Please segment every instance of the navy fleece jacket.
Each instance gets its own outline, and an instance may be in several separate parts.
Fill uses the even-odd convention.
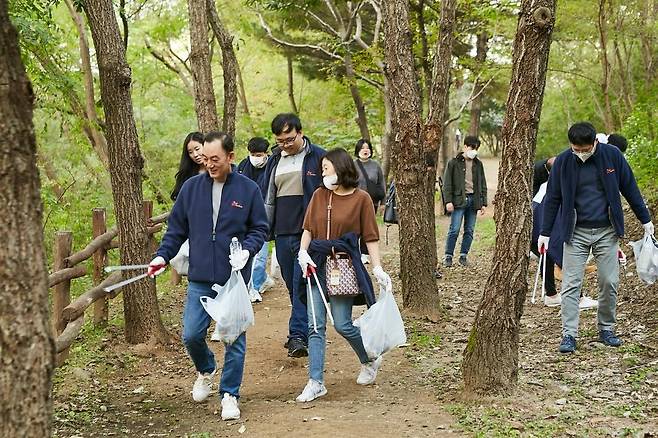
[[[268,231],[267,219],[261,194],[258,185],[245,176],[233,171],[228,176],[222,191],[219,214],[213,231],[212,204],[212,191],[213,179],[206,173],[195,176],[185,182],[174,205],[168,220],[168,227],[157,253],[168,263],[177,253],[181,245],[187,238],[190,242],[190,253],[188,279],[193,281],[225,284],[230,275],[229,248],[231,238],[235,236],[240,240],[243,249],[247,249],[252,257],[261,249]],[[245,281],[249,281],[251,264],[249,261],[242,271]]]
[[[608,204],[608,211],[609,217],[616,234],[620,237],[624,235],[624,221],[620,193],[624,196],[638,219],[643,225],[651,220],[649,212],[638,188],[632,170],[618,148],[598,142],[595,152],[589,159],[595,164]],[[570,242],[577,222],[577,215],[575,203],[580,169],[582,165],[579,158],[573,154],[570,147],[558,155],[551,169],[548,182],[547,192],[544,201],[544,213],[541,230],[541,234],[550,237],[555,221],[562,234],[564,242]]]

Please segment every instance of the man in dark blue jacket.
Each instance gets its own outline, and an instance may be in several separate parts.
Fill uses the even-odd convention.
[[[205,340],[211,318],[199,302],[202,295],[214,298],[217,294],[212,289],[213,284],[223,285],[227,282],[233,270],[241,270],[245,281],[249,281],[251,267],[250,260],[261,249],[268,231],[267,220],[259,187],[247,177],[232,171],[231,164],[234,157],[232,138],[227,133],[211,132],[206,135],[203,150],[204,161],[207,172],[191,178],[184,183],[168,219],[168,227],[155,258],[151,263],[148,272],[152,277],[161,273],[185,240],[189,238],[189,285],[183,317],[183,342],[198,371],[198,377],[193,387],[193,399],[198,402],[204,401],[211,392],[212,380],[216,370],[215,359]],[[222,418],[226,420],[239,418],[240,414],[237,402],[243,373],[246,348],[246,336],[243,332],[233,344],[226,345],[224,361],[219,390],[222,408]],[[240,254],[230,254],[230,244],[232,237],[237,237],[243,246]]]
[[[268,159],[268,154],[269,144],[267,140],[261,137],[254,137],[249,140],[247,147],[249,154],[246,158],[241,161],[236,170],[261,186],[264,177],[265,169]],[[269,252],[269,246],[266,242],[254,258],[253,262],[252,277],[249,286],[249,294],[251,302],[262,302],[261,293],[274,284],[274,280],[267,275],[266,265]]]
[[[596,131],[590,123],[577,123],[569,129],[568,136],[571,147],[557,156],[550,173],[547,191],[544,201],[544,217],[538,243],[540,250],[548,250],[551,232],[556,221],[564,242],[563,259],[563,276],[561,289],[563,338],[558,351],[565,353],[575,352],[579,315],[579,299],[586,261],[591,250],[596,260],[599,286],[598,327],[600,341],[609,346],[618,346],[623,343],[615,334],[617,289],[619,280],[618,239],[624,235],[624,222],[620,191],[644,227],[645,234],[653,235],[654,229],[649,212],[642,198],[631,169],[619,150],[615,147],[596,141]]]
[[[299,284],[302,274],[297,259],[300,246],[304,216],[314,191],[322,185],[321,160],[325,150],[311,143],[307,137],[303,135],[301,121],[295,114],[279,114],[272,121],[271,128],[276,140],[277,146],[268,161],[262,183],[262,187],[265,198],[265,206],[270,228],[269,240],[275,240],[275,248],[282,275],[288,289],[292,307],[289,323],[288,339],[285,345],[291,358],[307,356],[308,323],[306,306],[300,298]]]

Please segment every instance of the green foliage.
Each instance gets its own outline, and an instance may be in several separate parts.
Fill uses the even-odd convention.
[[[652,202],[658,200],[658,184],[655,179],[658,174],[658,137],[654,133],[656,129],[655,123],[654,106],[655,102],[638,105],[626,121],[623,132],[629,142],[629,146],[626,153],[630,164],[644,196],[649,198]]]

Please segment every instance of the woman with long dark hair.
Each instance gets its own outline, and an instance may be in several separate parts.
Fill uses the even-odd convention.
[[[184,182],[189,178],[205,171],[205,167],[203,161],[202,149],[204,141],[204,135],[199,132],[191,132],[185,138],[178,171],[176,174],[176,180],[175,185],[171,193],[171,199],[175,201]]]
[[[310,266],[317,267],[319,280],[326,292],[336,331],[347,340],[361,363],[361,370],[356,380],[357,384],[366,385],[374,383],[382,357],[370,358],[365,350],[359,329],[352,323],[352,309],[354,305],[373,305],[376,300],[371,279],[361,261],[359,240],[364,241],[371,256],[373,268],[372,272],[380,285],[388,290],[392,287],[390,277],[382,268],[379,255],[379,233],[372,201],[367,192],[358,188],[358,173],[355,165],[348,153],[343,149],[335,149],[328,152],[322,160],[323,186],[315,191],[307,209],[305,216],[298,260],[304,276],[308,275]],[[297,402],[309,402],[326,394],[327,390],[323,383],[326,340],[326,312],[319,288],[314,285],[307,290],[309,366],[309,382],[297,398]]]

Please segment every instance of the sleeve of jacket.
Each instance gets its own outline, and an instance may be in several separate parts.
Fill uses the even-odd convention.
[[[635,215],[642,224],[645,224],[651,221],[651,217],[648,209],[643,199],[640,191],[638,187],[633,173],[627,161],[620,155],[618,162],[620,184],[619,185],[620,191],[629,204]]]
[[[257,192],[258,188],[254,187],[250,211],[247,224],[247,231],[243,242],[242,247],[250,252],[251,256],[256,255],[262,247],[267,237],[269,227],[262,196]]]
[[[484,164],[483,166],[482,162],[480,167],[481,175],[480,180],[481,184],[481,188],[480,188],[482,200],[482,206],[487,206],[488,204],[488,191],[487,187],[486,176],[484,168]]]
[[[189,186],[187,182],[183,186],[174,204],[167,222],[167,230],[162,239],[160,246],[155,255],[163,257],[167,264],[177,254],[184,241],[188,238],[189,230],[189,226],[186,213],[186,208]]]
[[[546,193],[542,203],[543,203],[544,212],[542,220],[541,235],[546,236],[550,236],[552,231],[554,222],[556,218],[558,211],[562,201],[561,196],[561,176],[560,174],[562,163],[561,157],[557,157],[549,175]]]
[[[455,159],[449,160],[444,173],[443,184],[443,188],[444,204],[453,203],[453,187],[454,183],[453,178],[453,170]]]

